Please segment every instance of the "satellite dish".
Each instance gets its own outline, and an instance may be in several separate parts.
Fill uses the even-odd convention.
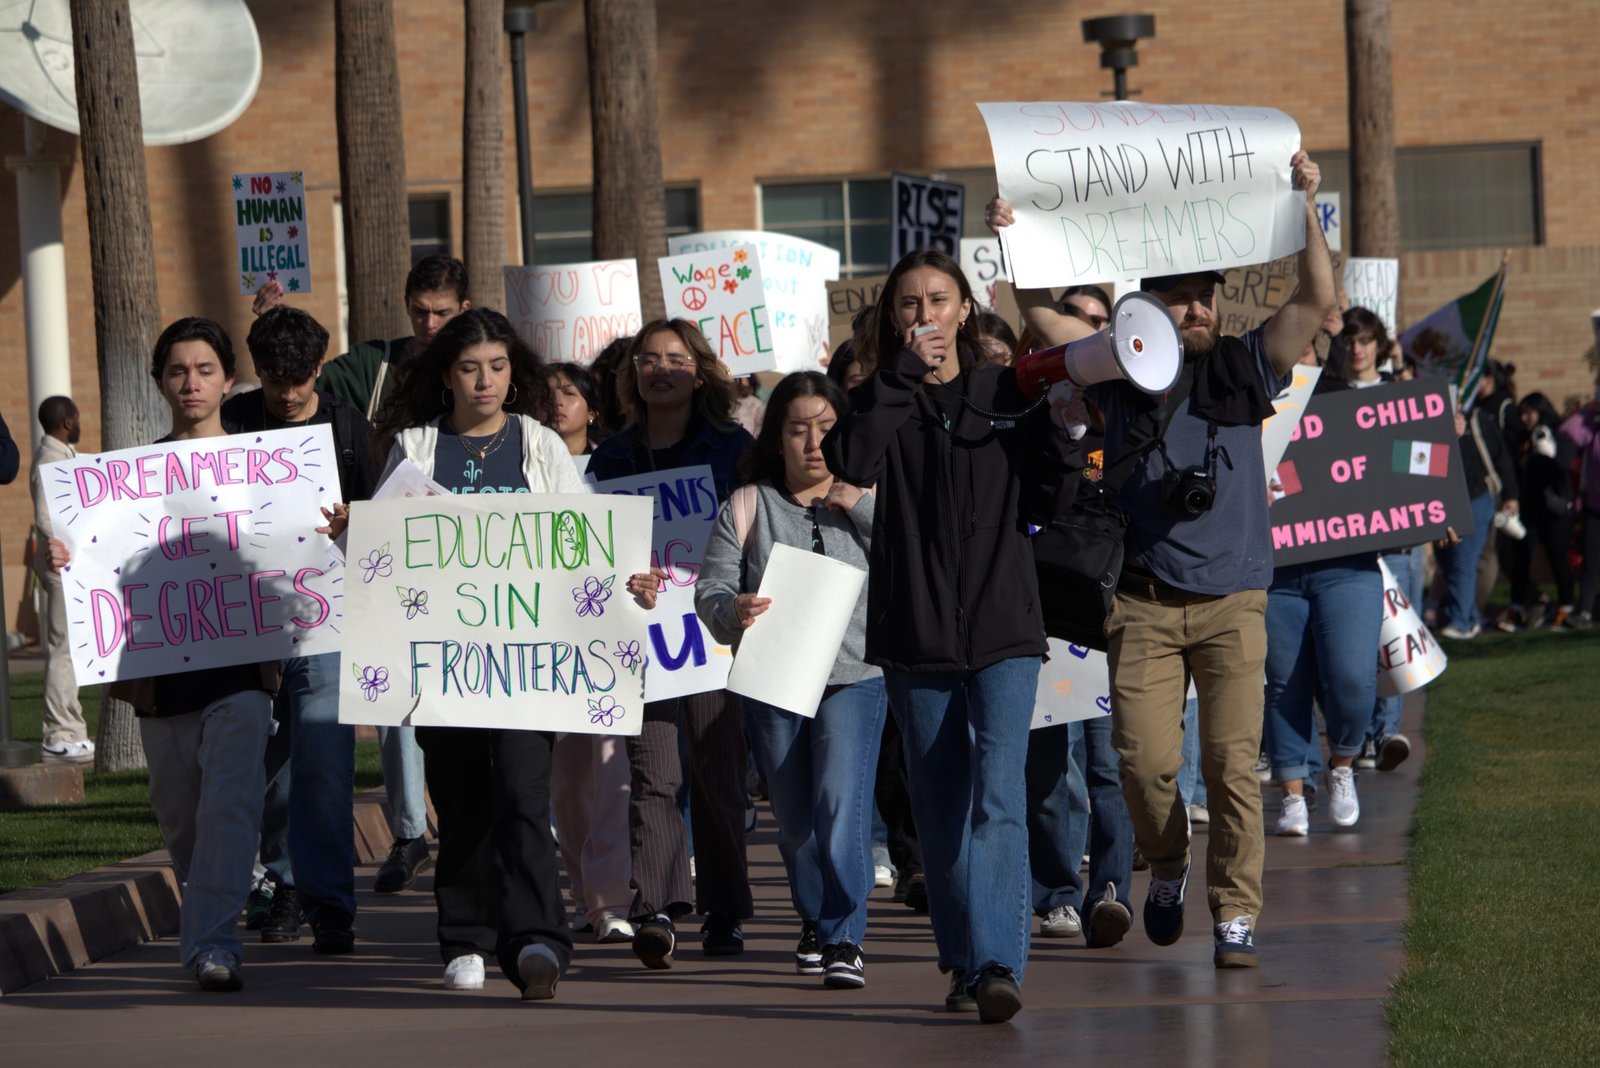
[[[200,140],[227,127],[243,113],[255,96],[262,74],[262,56],[257,31],[244,0],[130,0],[144,140],[147,145],[172,145]],[[75,89],[74,56],[68,0],[0,0],[0,98],[31,118],[75,134],[80,129]]]

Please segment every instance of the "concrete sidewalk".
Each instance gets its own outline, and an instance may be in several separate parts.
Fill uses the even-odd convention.
[[[706,960],[689,925],[672,971],[647,972],[625,947],[583,943],[553,1002],[525,1005],[495,969],[480,992],[444,992],[426,875],[415,892],[389,897],[361,893],[357,953],[347,958],[317,958],[308,940],[279,946],[247,942],[244,992],[204,996],[177,963],[173,938],[145,944],[5,997],[0,1005],[7,1063],[30,1066],[115,1062],[122,1068],[220,1060],[235,1068],[259,1064],[457,1064],[527,1057],[550,1063],[628,1064],[876,1064],[1060,1063],[1069,1058],[1113,1058],[1129,1064],[1379,1064],[1387,1042],[1383,1001],[1402,966],[1409,834],[1424,751],[1419,701],[1406,710],[1414,756],[1396,773],[1361,775],[1362,822],[1336,833],[1320,807],[1309,839],[1269,839],[1260,969],[1218,973],[1212,966],[1203,886],[1191,883],[1188,931],[1175,947],[1151,946],[1138,924],[1119,948],[1090,951],[1075,941],[1035,939],[1024,989],[1025,1010],[1009,1025],[982,1027],[972,1015],[947,1015],[927,921],[875,892],[866,945],[868,986],[861,991],[831,991],[793,972],[791,952],[797,931],[767,814],[749,848],[757,917],[746,926],[747,950],[743,957]],[[369,887],[375,865],[360,872],[357,886]],[[1134,902],[1143,901],[1145,879],[1136,875]],[[1269,826],[1276,813],[1275,789],[1268,797]]]

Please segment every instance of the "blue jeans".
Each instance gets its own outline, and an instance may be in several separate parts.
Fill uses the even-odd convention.
[[[390,811],[390,830],[396,839],[420,838],[426,836],[427,826],[424,755],[415,738],[415,729],[411,727],[390,727],[378,726],[378,730],[385,789]]]
[[[1423,547],[1383,555],[1383,561],[1394,576],[1400,590],[1411,603],[1420,620],[1422,616]],[[1377,698],[1368,734],[1373,740],[1381,740],[1400,731],[1403,697],[1396,695]]]
[[[1082,910],[1084,890],[1080,869],[1088,836],[1089,804],[1081,763],[1073,758],[1074,743],[1082,735],[1076,722],[1035,729],[1029,732],[1026,763],[1028,848],[1034,914],[1042,918],[1063,905]]]
[[[1072,724],[1075,737],[1073,749],[1074,761],[1082,765],[1090,811],[1088,827],[1089,874],[1085,897],[1088,905],[1099,898],[1108,882],[1115,884],[1115,898],[1127,907],[1132,873],[1134,838],[1132,820],[1122,790],[1119,755],[1112,743],[1113,721],[1111,716],[1101,716]]]
[[[1465,632],[1481,625],[1481,616],[1476,594],[1478,561],[1492,528],[1493,518],[1496,510],[1493,495],[1487,491],[1472,499],[1471,508],[1474,530],[1456,546],[1437,550],[1438,561],[1446,576],[1447,589],[1443,624]]]
[[[861,944],[865,934],[868,898],[873,887],[872,840],[872,793],[887,701],[881,676],[830,689],[812,720],[746,697],[744,707],[749,746],[767,786],[795,910],[802,921],[816,921],[821,945]]]
[[[1265,666],[1265,730],[1267,750],[1277,781],[1291,781],[1307,779],[1311,771],[1310,756],[1318,750],[1312,701],[1320,692],[1330,751],[1337,757],[1354,757],[1361,750],[1376,698],[1377,654],[1382,612],[1382,582],[1375,558],[1362,554],[1275,569],[1266,611],[1267,651]]]
[[[340,654],[328,653],[285,660],[277,707],[288,711],[291,734],[288,846],[299,900],[310,913],[324,906],[353,916],[355,912],[354,879],[353,784],[355,756],[355,728],[338,723]]]
[[[1199,764],[1198,697],[1188,697],[1185,703],[1183,724],[1182,763],[1179,774],[1179,793],[1186,807],[1192,805],[1206,806],[1207,802],[1207,790]]]
[[[924,858],[932,924],[942,971],[960,970],[974,983],[981,968],[993,964],[1008,968],[1021,983],[1031,935],[1031,881],[1027,862],[1026,779],[1027,744],[1040,664],[1037,656],[1010,658],[973,672],[886,672],[886,684],[904,741],[912,808]]]

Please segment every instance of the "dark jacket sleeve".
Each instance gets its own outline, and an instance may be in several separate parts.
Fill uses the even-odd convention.
[[[1481,408],[1474,410],[1480,432],[1502,484],[1500,499],[1501,503],[1519,498],[1518,482],[1515,462],[1501,432],[1498,420],[1491,418],[1483,418],[1484,413]]]
[[[1031,427],[1028,465],[1021,473],[1019,505],[1023,522],[1044,526],[1074,504],[1084,462],[1082,442],[1073,440],[1068,432],[1053,422],[1046,406],[1030,416],[1035,426]]]
[[[825,460],[834,476],[856,486],[873,486],[882,477],[884,462],[890,443],[915,410],[916,396],[921,390],[921,379],[928,367],[911,348],[902,346],[891,365],[881,369],[850,393],[850,405],[825,438],[822,445]]]
[[[0,484],[9,484],[16,479],[20,466],[20,450],[2,416],[0,416]]]
[[[377,479],[379,466],[372,450],[373,428],[361,411],[352,408],[348,411],[352,440],[349,444],[355,457],[352,485],[346,488],[348,499],[352,501],[369,500],[378,485]]]

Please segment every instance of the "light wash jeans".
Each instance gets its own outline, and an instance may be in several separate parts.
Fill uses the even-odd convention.
[[[264,754],[272,711],[272,697],[262,689],[238,692],[194,712],[168,717],[141,717],[139,723],[149,771],[150,799],[179,880],[184,885],[180,917],[180,961],[189,969],[206,952],[217,951],[239,962],[242,947],[236,928],[250,889],[265,786]]]
[[[1026,775],[1027,744],[1041,658],[1009,658],[975,672],[885,672],[890,701],[904,738],[912,808],[925,861],[931,918],[941,971],[959,970],[974,984],[981,969],[992,964],[1008,968],[1021,984],[1032,928],[1031,880],[1028,864]]]
[[[1179,792],[1185,806],[1196,805],[1205,806],[1207,802],[1207,791],[1204,779],[1200,772],[1200,753],[1198,723],[1198,697],[1192,696],[1186,699],[1184,709],[1184,733],[1182,749],[1182,763],[1179,774]]]
[[[1073,756],[1074,744],[1082,737],[1080,724],[1072,722],[1030,730],[1028,739],[1026,765],[1028,850],[1034,915],[1043,918],[1055,909],[1067,905],[1080,912],[1085,898],[1081,867],[1089,830],[1089,803],[1081,761]]]
[[[865,934],[868,898],[873,887],[872,836],[873,788],[887,702],[882,676],[830,689],[812,720],[745,697],[743,703],[750,749],[763,776],[779,831],[779,845],[789,880],[793,905],[801,921],[816,921],[820,945],[861,944]]]
[[[1493,494],[1487,491],[1470,500],[1474,531],[1464,536],[1457,546],[1436,550],[1436,556],[1447,577],[1447,593],[1440,630],[1445,626],[1452,626],[1463,633],[1481,625],[1481,614],[1477,599],[1477,581],[1478,561],[1491,531],[1496,509]]]
[[[390,831],[396,839],[424,838],[427,830],[424,754],[416,742],[414,727],[380,727],[378,731],[385,789],[390,811]]]

